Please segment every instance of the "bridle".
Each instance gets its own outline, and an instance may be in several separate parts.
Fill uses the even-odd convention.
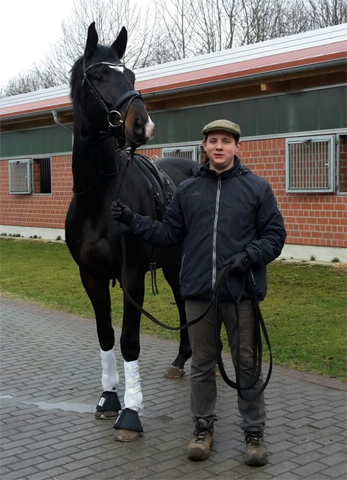
[[[118,145],[117,152],[127,149],[126,145],[125,128],[125,122],[131,104],[137,97],[143,101],[141,94],[139,92],[132,90],[124,93],[110,109],[105,100],[99,93],[89,78],[88,74],[92,68],[100,65],[104,65],[112,67],[125,67],[125,65],[121,63],[118,64],[109,62],[98,62],[91,65],[87,68],[85,66],[85,58],[83,61],[83,78],[81,84],[83,90],[85,83],[87,85],[105,113],[106,113],[108,125],[108,132],[100,131],[98,139],[99,140],[112,136],[115,137]],[[80,192],[76,192],[73,186],[74,195],[79,196],[83,195],[96,185],[102,175],[114,176],[120,172],[118,172],[111,174],[106,174],[101,171],[93,183],[84,190]],[[129,157],[125,167],[117,195],[119,195],[119,192],[128,167],[136,148],[131,147]],[[123,117],[119,110],[127,101],[124,117]]]
[[[81,85],[82,89],[86,83],[90,90],[106,114],[108,124],[109,132],[116,137],[120,148],[124,147],[125,143],[125,122],[131,104],[137,97],[143,101],[141,94],[134,90],[129,91],[124,93],[110,109],[105,100],[99,93],[91,81],[88,75],[92,68],[101,65],[116,67],[125,67],[125,65],[121,63],[118,64],[109,62],[98,62],[91,65],[86,69],[83,61],[84,72]],[[126,103],[125,113],[123,118],[119,110]]]

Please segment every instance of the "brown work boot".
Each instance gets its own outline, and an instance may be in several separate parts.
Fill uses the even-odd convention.
[[[263,440],[263,432],[251,432],[245,431],[244,435],[245,435],[246,448],[245,461],[246,464],[252,466],[262,466],[267,464],[268,460],[268,453]]]
[[[187,459],[199,461],[208,459],[211,448],[213,444],[213,439],[214,421],[212,420],[199,419],[195,421],[196,428],[194,432],[194,438],[190,442],[188,446],[187,455]]]

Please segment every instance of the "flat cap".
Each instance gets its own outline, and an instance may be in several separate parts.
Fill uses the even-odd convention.
[[[238,124],[235,123],[231,121],[223,119],[219,119],[221,120],[216,120],[204,126],[202,130],[202,134],[204,135],[208,133],[209,132],[217,130],[222,130],[238,135],[240,138],[241,134],[241,130]]]

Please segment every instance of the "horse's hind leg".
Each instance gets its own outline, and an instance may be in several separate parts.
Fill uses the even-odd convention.
[[[116,390],[119,380],[114,349],[114,331],[112,326],[111,311],[111,305],[109,287],[109,281],[97,279],[91,274],[86,272],[81,271],[80,274],[84,287],[90,299],[94,309],[97,327],[97,332],[101,349],[102,379],[103,394],[99,400],[95,416],[98,419],[104,419],[115,418],[118,416],[118,412],[121,408]]]
[[[166,370],[164,374],[165,378],[180,378],[185,374],[184,367],[186,361],[190,358],[192,353],[187,328],[180,331],[180,340],[178,356]],[[186,321],[185,305],[179,293],[179,268],[180,270],[179,262],[176,262],[167,267],[163,267],[163,273],[172,290],[179,313],[180,319],[180,325],[184,325]]]

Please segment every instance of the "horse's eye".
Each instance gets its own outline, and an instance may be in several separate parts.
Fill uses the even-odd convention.
[[[93,77],[94,79],[95,80],[99,82],[103,80],[103,79],[102,75],[98,74],[97,74]]]

